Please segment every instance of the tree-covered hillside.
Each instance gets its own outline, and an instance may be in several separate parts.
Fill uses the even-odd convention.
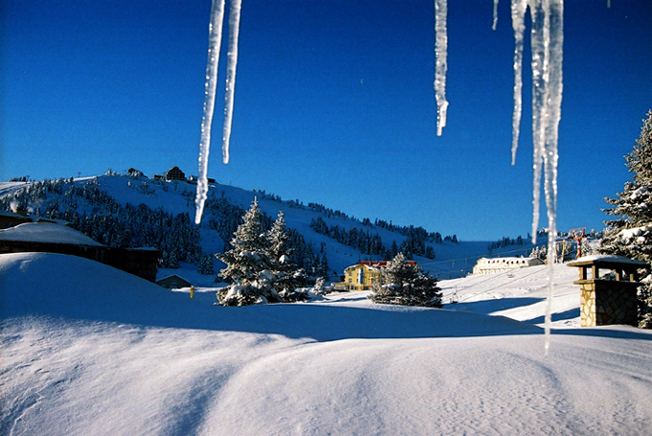
[[[155,247],[163,253],[161,267],[176,268],[180,263],[191,264],[204,273],[215,274],[224,266],[211,255],[229,250],[232,237],[254,197],[258,198],[265,228],[269,230],[275,217],[282,210],[287,221],[288,245],[294,262],[314,277],[324,276],[330,281],[337,281],[344,268],[361,260],[388,260],[400,252],[417,261],[424,269],[444,278],[466,275],[479,257],[487,255],[489,242],[459,242],[456,235],[442,237],[440,233],[428,231],[418,226],[399,226],[385,220],[364,218],[360,220],[317,203],[304,203],[299,200],[284,201],[279,196],[261,191],[250,191],[215,183],[211,185],[202,223],[197,227],[193,222],[196,185],[186,181],[152,179],[135,170],[121,175],[110,172],[104,175],[86,178],[30,181],[25,178],[0,184],[0,209],[7,211],[23,210],[37,216],[68,221],[75,228],[99,242],[114,247]],[[532,247],[524,245],[502,247],[512,255],[526,255]]]

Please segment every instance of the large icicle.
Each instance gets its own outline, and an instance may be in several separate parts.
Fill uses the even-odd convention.
[[[512,0],[511,9],[512,26],[514,31],[515,42],[513,67],[514,71],[514,79],[513,96],[514,106],[512,120],[512,165],[515,165],[519,138],[520,134],[520,126],[522,111],[522,71],[523,45],[525,26],[524,22],[527,5],[527,0]],[[532,234],[536,237],[536,233],[534,231]]]
[[[562,77],[563,43],[563,0],[512,0],[512,16],[515,39],[514,69],[515,73],[513,126],[512,161],[514,162],[518,138],[521,113],[521,76],[524,23],[525,10],[529,6],[532,19],[531,39],[532,65],[532,111],[533,157],[533,217],[532,226],[533,242],[536,241],[537,226],[539,219],[539,210],[542,172],[545,177],[544,188],[548,221],[548,295],[545,322],[545,351],[549,350],[554,267],[556,250],[558,136],[558,128],[561,115],[561,105],[563,85]]]
[[[229,163],[229,147],[233,114],[235,85],[237,60],[238,60],[238,43],[241,6],[242,0],[232,0],[229,15],[229,34],[227,60],[226,75],[225,105],[224,112],[223,137],[223,144],[222,148],[223,154],[223,164]]]
[[[497,29],[498,17],[498,10],[499,0],[494,0],[493,3],[493,13],[492,30],[496,31],[495,30]]]
[[[208,190],[207,171],[211,137],[211,129],[213,117],[218,73],[219,56],[220,52],[222,35],[222,27],[224,12],[224,0],[212,0],[211,17],[209,27],[209,40],[205,87],[205,97],[203,107],[203,113],[201,125],[201,132],[198,177],[196,200],[196,208],[195,223],[200,224]]]
[[[547,6],[545,24],[548,30],[544,34],[546,41],[547,70],[546,97],[543,116],[545,125],[545,144],[543,154],[545,169],[545,191],[549,233],[548,238],[548,254],[552,247],[556,254],[556,247],[555,243],[557,231],[557,186],[558,164],[558,128],[561,116],[561,106],[563,86],[562,64],[563,58],[563,0],[548,0],[545,5]],[[554,266],[549,253],[548,258],[548,294],[545,327],[546,336],[545,347],[546,353],[550,345],[550,333],[553,287]]]
[[[436,94],[436,100],[438,108],[437,132],[438,137],[442,135],[442,131],[446,124],[446,120],[448,104],[445,93],[446,89],[447,57],[447,0],[434,0],[435,12],[435,31],[436,35],[435,44],[436,66],[435,71],[434,89]]]

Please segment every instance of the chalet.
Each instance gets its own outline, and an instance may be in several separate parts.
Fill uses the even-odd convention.
[[[344,291],[356,291],[371,290],[373,283],[379,280],[382,269],[386,268],[390,262],[386,261],[373,262],[369,261],[365,261],[348,267],[344,271],[344,281],[332,284],[335,290]],[[416,261],[409,261],[408,265],[416,265]]]
[[[150,248],[112,248],[97,242],[78,231],[64,225],[48,223],[26,222],[4,229],[0,229],[0,253],[41,252],[57,253],[82,257],[100,262],[109,265],[153,282],[156,278],[158,260],[161,254],[158,250]]]
[[[168,289],[177,289],[191,286],[191,283],[178,275],[174,274],[173,275],[167,276],[155,282],[162,287]]]
[[[182,171],[176,166],[174,166],[165,173],[165,179],[169,181],[176,180],[182,181],[186,181],[185,173]]]
[[[501,257],[499,258],[480,258],[477,262],[473,269],[473,274],[478,275],[500,273],[522,268],[545,264],[544,262],[537,258],[511,257]]]

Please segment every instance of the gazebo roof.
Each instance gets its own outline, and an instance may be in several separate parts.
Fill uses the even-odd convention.
[[[643,261],[627,258],[622,256],[610,255],[591,255],[589,256],[582,257],[574,261],[567,263],[568,266],[574,266],[576,267],[594,265],[605,268],[614,267],[628,268],[635,267],[644,267],[650,265]]]

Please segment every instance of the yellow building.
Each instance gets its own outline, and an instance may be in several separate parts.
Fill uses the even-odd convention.
[[[344,271],[345,278],[344,282],[338,283],[336,287],[343,290],[356,291],[370,290],[373,282],[379,279],[380,275],[380,267],[368,262],[361,262],[357,264],[347,267]]]
[[[365,261],[348,267],[344,271],[344,282],[333,283],[334,290],[339,291],[358,291],[371,290],[373,283],[380,279],[381,271],[391,263],[387,261],[379,261],[375,262]],[[407,265],[416,265],[416,261],[408,261]]]

